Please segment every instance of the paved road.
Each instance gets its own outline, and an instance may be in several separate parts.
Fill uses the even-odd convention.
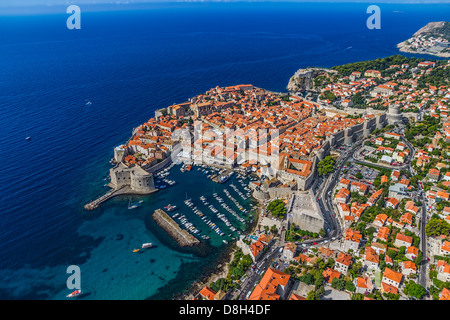
[[[427,256],[427,245],[425,232],[425,228],[427,221],[427,210],[426,199],[422,193],[420,197],[422,204],[422,208],[421,212],[422,216],[420,220],[420,232],[419,236],[420,240],[420,248],[419,248],[423,255],[422,263],[421,261],[420,265],[420,269],[418,275],[418,283],[425,288],[427,288]],[[395,167],[396,170],[406,169],[410,171],[413,175],[413,170],[411,166],[412,161],[415,155],[415,149],[409,141],[404,138],[404,136],[401,136],[401,140],[405,143],[410,152],[410,153],[405,162],[402,166]],[[362,161],[354,157],[355,161],[362,163],[366,163],[373,166],[383,168],[394,168],[391,166],[386,166],[375,164],[370,162]],[[402,129],[400,127],[397,131]]]
[[[419,284],[423,286],[426,290],[427,286],[427,274],[426,276],[427,268],[427,245],[425,232],[425,228],[427,221],[427,206],[426,199],[423,193],[421,195],[422,208],[421,213],[422,211],[422,216],[420,220],[420,235],[419,233],[420,241],[420,249],[423,255],[423,258],[420,264],[420,268],[419,272],[418,277]]]
[[[338,214],[334,209],[332,201],[332,191],[337,184],[343,168],[348,159],[353,157],[354,153],[365,140],[361,140],[354,145],[347,153],[344,152],[337,160],[339,163],[334,172],[324,179],[322,178],[315,192],[315,195],[330,229],[325,238],[306,241],[297,244],[308,248],[314,242],[318,243],[340,238],[342,234],[341,226],[337,216]],[[241,290],[234,293],[233,298],[238,295],[240,300],[245,300],[261,277],[261,271],[267,270],[271,263],[281,256],[280,250],[285,244],[284,238],[285,230],[281,230],[281,239],[274,244],[258,261],[254,270],[250,269],[246,273],[247,276],[241,286]],[[426,238],[425,234],[426,216],[426,200],[422,193],[422,212],[420,240],[423,257],[419,274],[419,283],[425,288],[427,288],[426,267],[427,262],[426,251]],[[410,156],[405,165],[397,168],[402,168],[411,169],[410,165],[415,151],[412,145],[402,137],[402,139],[410,150]],[[283,226],[287,227],[287,223],[283,223]],[[370,165],[375,165],[371,162]]]
[[[266,251],[264,255],[260,257],[256,263],[255,269],[251,269],[246,272],[247,277],[243,282],[241,286],[241,290],[234,293],[233,298],[237,295],[239,295],[238,300],[247,300],[249,292],[252,292],[254,287],[261,277],[261,271],[265,272],[268,268],[272,262],[281,256],[280,250],[281,246],[279,246],[277,242]]]
[[[352,157],[354,153],[359,147],[362,141],[355,144],[349,151],[338,158],[339,163],[334,172],[327,177],[320,187],[317,193],[316,193],[319,204],[322,210],[328,217],[328,221],[332,221],[332,225],[330,231],[328,235],[328,239],[335,237],[335,238],[339,238],[342,234],[341,226],[338,217],[338,213],[335,212],[332,201],[333,196],[332,192],[337,184],[343,168],[348,159]]]

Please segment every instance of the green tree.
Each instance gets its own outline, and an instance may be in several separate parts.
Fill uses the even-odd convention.
[[[312,274],[308,273],[304,275],[299,278],[300,281],[303,282],[308,285],[312,285],[314,282],[314,278]]]
[[[271,213],[273,215],[281,219],[283,219],[287,211],[285,205],[283,201],[279,199],[276,199],[269,203],[268,207],[267,205],[267,211],[268,209]]]
[[[389,249],[386,254],[393,260],[395,260],[397,256],[397,252],[395,250]]]
[[[323,285],[319,287],[315,292],[315,296],[316,300],[318,300],[325,294],[325,290]]]
[[[351,281],[346,281],[345,284],[345,289],[351,292],[354,292],[356,288],[353,282]]]
[[[316,300],[315,292],[314,290],[310,290],[312,291],[308,292],[306,299],[307,300]]]
[[[361,92],[358,92],[354,94],[352,98],[352,101],[354,105],[354,107],[360,107],[365,105],[365,100]]]
[[[327,99],[331,101],[332,103],[336,98],[335,94],[328,90],[324,91],[320,96],[320,99],[323,100]]]
[[[418,268],[419,266],[422,261],[423,257],[423,255],[421,251],[419,251],[418,255],[415,260],[414,263],[415,263]]]
[[[432,217],[428,222],[425,228],[425,232],[427,236],[438,236],[443,235],[450,236],[450,224],[443,220],[437,217]]]
[[[322,228],[319,232],[319,236],[322,237],[324,237],[326,234],[325,230]]]
[[[351,298],[351,300],[364,300],[364,295],[359,293],[355,293],[357,294],[353,294]]]
[[[414,297],[418,299],[421,299],[422,297],[426,292],[425,288],[421,286],[422,285],[416,283],[412,280],[410,280],[405,286],[404,293],[410,296]]]
[[[334,171],[335,165],[335,160],[330,156],[326,156],[324,159],[317,164],[317,167],[319,175],[326,175]]]
[[[333,278],[331,285],[334,289],[342,291],[345,289],[346,285],[345,280],[343,278],[337,279],[339,278]]]
[[[318,273],[314,283],[316,291],[320,286],[324,285],[323,284],[324,278],[322,274],[323,273]]]
[[[244,275],[245,271],[240,267],[235,267],[233,268],[232,269],[232,274],[234,279],[238,279],[242,277]]]

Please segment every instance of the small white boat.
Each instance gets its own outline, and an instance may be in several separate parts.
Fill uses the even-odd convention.
[[[139,207],[141,202],[137,203],[131,203],[131,201],[130,199],[128,206],[129,211],[130,209],[134,209]]]
[[[70,298],[71,298],[79,296],[83,294],[82,290],[80,289],[78,290],[76,290],[71,293],[65,297]]]

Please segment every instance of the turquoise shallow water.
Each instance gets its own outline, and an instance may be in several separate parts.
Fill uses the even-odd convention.
[[[230,186],[231,182],[244,193],[246,192],[235,176],[223,184],[215,183],[195,167],[189,172],[182,173],[179,169],[182,165],[176,165],[170,170],[171,174],[167,178],[175,180],[176,184],[151,195],[145,196],[125,196],[113,198],[95,211],[82,213],[87,219],[78,230],[78,236],[89,236],[101,243],[89,252],[89,256],[82,254],[79,258],[87,261],[80,265],[82,276],[82,288],[88,293],[83,299],[170,299],[177,290],[181,291],[211,268],[212,261],[219,258],[219,249],[227,246],[222,239],[232,240],[227,235],[233,233],[199,199],[203,194],[221,213],[225,213],[232,224],[244,230],[247,225],[239,222],[230,214],[226,212],[214,198],[212,194],[216,192],[229,206],[238,211],[233,202],[228,199],[223,191],[226,187],[232,196],[248,209],[255,202],[251,199],[243,200]],[[151,215],[157,207],[162,209],[169,203],[178,207],[175,211],[168,213],[172,215],[175,213],[184,214],[203,234],[207,234],[212,238],[208,241],[200,239],[203,243],[200,247],[182,248],[162,229],[154,221]],[[209,217],[224,230],[228,231],[226,236],[220,237],[208,227],[184,202],[186,195]],[[138,248],[145,242],[152,242],[155,247],[133,254],[132,249]],[[143,201],[139,208],[128,210],[128,204],[131,198],[133,202]],[[64,298],[68,290],[64,288],[53,297],[57,299]],[[249,221],[251,214],[241,214]]]
[[[196,251],[182,250],[147,217],[155,208],[177,203],[199,228],[201,222],[182,202],[186,195],[201,204],[198,198],[203,193],[219,192],[221,187],[193,171],[189,173],[173,172],[179,184],[142,199],[145,205],[136,210],[127,210],[128,197],[113,199],[94,212],[86,212],[82,205],[107,191],[104,185],[114,147],[127,141],[133,128],[148,120],[156,109],[184,101],[213,87],[249,83],[274,91],[284,91],[290,77],[297,69],[312,66],[329,67],[346,63],[379,58],[399,53],[396,44],[406,39],[428,22],[448,19],[449,5],[397,5],[381,4],[382,23],[380,31],[366,29],[367,4],[261,3],[197,4],[170,4],[138,10],[91,12],[82,6],[82,29],[74,31],[66,28],[66,12],[54,6],[52,14],[16,15],[1,15],[0,25],[0,158],[2,162],[0,192],[0,299],[63,299],[68,292],[66,267],[73,264],[81,266],[81,286],[87,290],[84,299],[168,299],[186,288],[209,268],[213,267],[225,247],[220,239],[212,239],[211,246]],[[137,256],[130,251],[148,240],[158,246]],[[31,141],[25,141],[26,135],[31,135]],[[93,104],[86,108],[87,99]]]
[[[130,197],[124,196],[113,198],[94,211],[78,210],[82,221],[73,238],[78,240],[71,249],[79,254],[68,258],[66,265],[47,266],[42,268],[26,267],[1,275],[15,280],[14,285],[16,293],[29,298],[44,297],[55,299],[63,299],[72,290],[66,289],[66,269],[68,265],[74,264],[79,266],[81,271],[81,287],[86,293],[81,299],[171,299],[174,293],[181,292],[188,288],[190,284],[211,269],[223,250],[216,250],[228,246],[221,240],[230,238],[226,236],[222,237],[211,231],[202,221],[184,202],[186,193],[223,231],[228,229],[207,207],[204,207],[199,198],[202,194],[222,212],[226,214],[233,225],[245,228],[246,224],[240,224],[215,201],[212,195],[216,191],[229,206],[237,210],[223,192],[224,188],[228,189],[235,199],[248,208],[254,203],[251,199],[243,201],[228,184],[233,183],[245,193],[240,183],[233,176],[227,183],[219,184],[211,181],[203,174],[195,169],[189,172],[181,173],[178,165],[172,168],[169,178],[177,183],[152,195],[132,197],[132,201],[143,201],[139,208],[128,210]],[[163,207],[170,203],[177,205],[178,209],[168,214],[182,213],[204,233],[210,233],[211,240],[201,240],[203,244],[194,248],[182,248],[162,229],[156,224],[151,216],[155,209]],[[103,185],[106,181],[102,180],[92,183],[87,192],[96,195],[99,190],[108,190]],[[154,243],[154,247],[137,253],[131,252],[146,242]],[[77,242],[81,239],[87,239],[82,243]],[[65,246],[65,254],[70,254]]]

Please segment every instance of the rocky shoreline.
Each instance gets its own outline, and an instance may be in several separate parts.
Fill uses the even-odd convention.
[[[440,52],[440,50],[430,51],[425,48],[421,48],[420,46],[423,42],[428,40],[427,36],[432,36],[439,41],[448,41],[450,36],[448,30],[449,22],[443,21],[436,22],[430,22],[426,25],[413,34],[412,38],[397,44],[397,48],[402,52],[414,54],[418,54],[429,55],[435,56],[443,58],[450,58],[450,52]],[[424,51],[410,50],[410,43],[415,41],[415,45],[419,47],[418,50],[422,50]],[[428,46],[431,44],[427,44]]]
[[[321,68],[308,68],[304,69],[298,69],[295,73],[289,80],[287,87],[286,87],[289,92],[302,92],[306,91],[315,92],[320,92],[314,83],[314,79],[320,76],[326,77],[327,79],[330,75],[338,73],[334,70]]]
[[[223,257],[219,258],[217,267],[207,272],[198,280],[191,284],[191,286],[185,291],[174,296],[173,300],[192,300],[199,292],[203,287],[208,285],[212,282],[217,281],[218,279],[226,277],[228,274],[228,265],[233,259],[235,247],[233,247],[223,255]]]
[[[403,42],[398,44],[397,43],[397,48],[402,52],[414,54],[431,55],[443,58],[450,58],[450,53],[440,53],[422,52],[416,51],[408,49],[408,45]]]

